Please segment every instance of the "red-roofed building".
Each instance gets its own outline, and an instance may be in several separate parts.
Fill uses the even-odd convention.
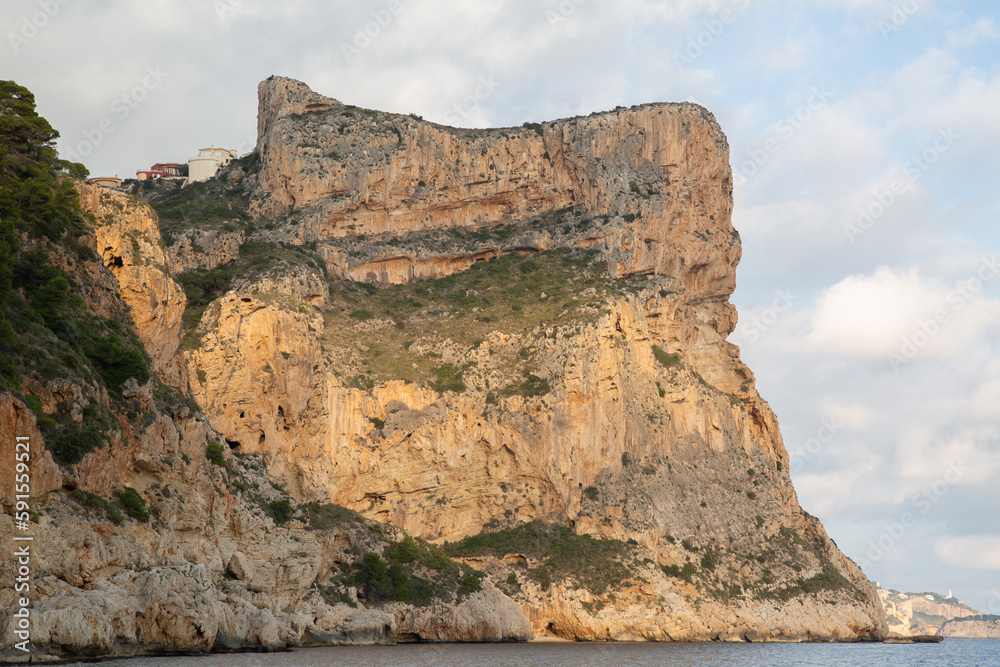
[[[136,174],[137,180],[144,180],[158,178],[185,178],[181,171],[186,165],[179,163],[155,163],[147,170],[137,170]]]

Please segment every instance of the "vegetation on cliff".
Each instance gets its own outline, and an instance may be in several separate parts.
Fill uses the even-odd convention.
[[[408,284],[383,286],[332,279],[329,304],[325,313],[324,345],[347,351],[336,360],[336,370],[353,386],[364,388],[393,379],[424,384],[442,391],[463,389],[459,384],[461,369],[445,368],[434,348],[446,340],[469,351],[475,349],[493,332],[521,333],[543,328],[566,329],[593,321],[604,312],[604,302],[618,287],[595,252],[564,249],[536,254],[509,254],[489,261],[478,262],[464,272]],[[531,349],[524,349],[506,365],[517,380],[491,389],[498,396],[517,394],[528,396],[547,393],[548,387],[541,378],[531,375]],[[391,322],[391,326],[357,328],[356,323],[372,319]]]
[[[355,511],[330,503],[314,503],[304,506],[311,530],[340,530],[368,532],[372,548],[368,550],[357,549],[353,552],[357,559],[345,560],[332,570],[319,587],[327,601],[354,604],[347,594],[348,587],[355,587],[363,599],[376,603],[392,600],[418,605],[426,605],[436,601],[447,602],[459,602],[470,594],[481,589],[483,573],[469,566],[452,560],[445,549],[406,535],[395,541],[387,536],[387,527],[365,518]]]
[[[567,526],[547,525],[537,520],[506,529],[489,530],[454,543],[446,544],[443,550],[451,557],[491,556],[501,558],[509,554],[518,554],[538,562],[535,567],[525,566],[527,575],[539,583],[543,590],[548,588],[552,582],[566,582],[589,591],[597,595],[629,585],[636,576],[632,564],[636,551],[633,546],[618,540],[596,539],[590,535],[578,534]]]
[[[248,211],[248,200],[240,185],[231,185],[220,177],[188,184],[182,187],[178,182],[151,180],[129,182],[130,189],[139,197],[148,201],[156,211],[162,236],[168,246],[172,246],[178,238],[191,231],[214,229],[225,231],[234,231],[241,229],[253,232],[252,219]],[[248,157],[231,163],[230,170],[248,165]]]
[[[343,590],[348,586],[355,586],[366,601],[378,603],[391,600],[420,606],[436,602],[460,602],[471,593],[481,590],[481,580],[485,575],[467,565],[451,560],[441,548],[405,536],[400,541],[382,543],[381,551],[366,551],[358,561],[342,563],[338,572],[332,574],[329,586]]]
[[[0,387],[28,401],[35,412],[56,461],[70,464],[109,439],[111,432],[121,428],[111,411],[125,413],[128,419],[139,421],[141,409],[124,398],[123,387],[131,377],[141,384],[150,379],[149,360],[124,309],[113,309],[109,316],[97,316],[87,301],[101,298],[83,286],[81,275],[103,270],[86,240],[96,221],[82,213],[74,179],[87,175],[84,167],[58,159],[53,143],[59,134],[36,112],[33,94],[12,81],[0,82]],[[50,409],[46,412],[35,391],[61,377],[84,386],[89,398],[78,421],[66,409]],[[100,399],[102,388],[110,397],[112,411]]]

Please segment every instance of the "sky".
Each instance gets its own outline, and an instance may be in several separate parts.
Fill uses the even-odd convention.
[[[468,127],[511,126],[648,102],[695,101],[713,111],[729,138],[735,186],[734,226],[741,232],[744,253],[733,298],[741,317],[732,337],[780,421],[800,504],[823,521],[832,539],[882,587],[953,594],[984,612],[1000,614],[1000,264],[1000,8],[995,2],[966,0],[492,0],[375,0],[337,1],[189,0],[85,3],[72,0],[5,0],[0,7],[0,74],[34,91],[40,112],[61,132],[60,154],[85,163],[94,175],[129,176],[155,162],[184,161],[211,143],[250,152],[256,139],[256,84],[274,73],[295,78],[347,104],[420,115],[431,121]]]

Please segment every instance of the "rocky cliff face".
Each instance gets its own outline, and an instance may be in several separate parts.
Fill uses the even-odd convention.
[[[433,613],[403,603],[385,610],[323,595],[331,570],[343,564],[349,570],[359,553],[385,549],[387,542],[403,537],[398,529],[366,522],[359,516],[318,525],[268,475],[260,457],[229,455],[225,441],[187,397],[187,369],[179,352],[184,293],[172,279],[154,213],[144,202],[78,183],[83,210],[98,221],[81,240],[98,253],[88,261],[74,261],[53,244],[48,249],[53,261],[72,271],[73,288],[87,314],[112,323],[118,333],[138,335],[148,354],[151,376],[143,385],[130,377],[120,388],[103,383],[73,359],[62,369],[48,362],[48,376],[21,374],[21,390],[34,406],[7,392],[0,392],[1,484],[0,538],[11,545],[13,537],[31,536],[28,589],[14,591],[18,560],[9,557],[0,564],[0,660],[17,662],[124,656],[151,653],[321,645],[394,643],[403,631],[410,639],[459,640],[505,640],[529,638],[532,629],[514,602],[491,587],[437,600]],[[28,510],[19,507],[16,489],[15,435],[30,446]],[[20,597],[30,600],[30,652],[21,651],[17,611]],[[65,447],[92,433],[105,439],[74,458]],[[65,421],[68,425],[52,439],[41,430]],[[183,385],[179,393],[165,383]]]
[[[518,128],[463,131],[341,104],[286,78],[261,83],[257,151],[213,180],[150,201],[171,218],[169,252],[149,206],[131,197],[81,188],[82,201],[98,220],[89,242],[101,259],[81,271],[95,313],[127,312],[155,371],[149,384],[123,384],[123,404],[88,389],[74,414],[100,398],[122,425],[110,445],[63,466],[42,454],[34,464],[39,506],[36,637],[54,655],[121,655],[150,651],[416,640],[494,640],[546,635],[589,640],[848,640],[882,638],[887,630],[881,603],[867,579],[798,505],[776,420],[727,337],[737,323],[730,297],[741,245],[731,225],[732,187],[727,141],[710,113],[692,104],[654,104]],[[30,381],[23,391],[39,395],[45,415],[64,408],[82,390]],[[0,422],[41,437],[25,404],[10,396],[0,406]],[[149,523],[114,515],[123,487],[133,487],[154,514]],[[382,575],[367,555],[382,554],[396,569]],[[11,617],[0,615],[5,647],[14,645]],[[405,533],[421,538],[413,553],[401,551]],[[1,516],[0,538],[14,531],[10,516]]]
[[[962,637],[960,636],[977,637],[978,634],[960,634],[964,631],[976,628],[979,622],[966,624],[952,623],[952,621],[972,617],[977,618],[982,616],[980,612],[952,597],[946,597],[933,593],[906,593],[878,588],[877,592],[883,603],[887,619],[889,631],[895,635],[906,636],[941,634],[945,636]],[[989,630],[988,623],[978,631]],[[949,626],[949,634],[944,633],[944,626]]]
[[[958,618],[945,622],[938,631],[942,636],[947,637],[984,639],[1000,639],[1000,619],[996,616],[981,616],[968,618]]]
[[[97,219],[94,242],[100,259],[117,281],[119,297],[128,307],[137,332],[160,378],[168,385],[182,391],[186,391],[187,380],[185,363],[179,349],[182,320],[186,299],[183,291],[170,276],[171,266],[158,227],[155,213],[148,207],[135,202],[131,197],[96,186],[80,184],[78,188],[83,210]]]
[[[773,413],[753,388],[753,377],[726,339],[737,321],[730,303],[741,246],[730,221],[732,194],[727,141],[710,113],[692,104],[655,104],[521,128],[458,131],[407,117],[351,107],[312,92],[300,82],[274,77],[261,84],[256,171],[244,181],[253,212],[276,221],[254,238],[314,248],[332,281],[326,308],[311,308],[300,290],[236,289],[212,304],[199,326],[200,346],[187,354],[189,369],[205,378],[193,387],[196,398],[233,447],[263,455],[271,471],[302,500],[332,500],[432,541],[462,539],[495,522],[503,526],[538,519],[572,526],[581,533],[636,542],[666,568],[718,553],[721,565],[700,584],[740,590],[696,605],[697,588],[673,582],[654,566],[640,604],[618,603],[591,618],[575,599],[545,590],[519,598],[536,631],[583,638],[754,636],[851,638],[885,631],[880,603],[862,574],[799,508],[787,471],[787,458]],[[828,581],[827,598],[795,595],[811,606],[771,603],[782,582]],[[508,290],[491,281],[491,268],[533,278]],[[298,267],[317,281],[319,268]]]

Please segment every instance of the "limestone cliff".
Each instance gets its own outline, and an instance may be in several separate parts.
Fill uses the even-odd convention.
[[[94,241],[99,257],[118,282],[118,294],[128,307],[137,332],[159,375],[166,384],[186,392],[187,379],[185,362],[179,350],[182,321],[186,298],[183,291],[170,276],[171,268],[158,227],[156,215],[149,207],[138,204],[129,197],[98,186],[78,184],[82,209],[97,220]]]
[[[459,540],[492,525],[506,527],[538,519],[597,536],[636,542],[653,563],[635,575],[648,583],[593,616],[584,610],[572,584],[519,594],[536,632],[583,638],[851,638],[884,633],[885,623],[874,589],[797,503],[776,421],[727,337],[737,322],[730,296],[741,246],[731,223],[732,187],[727,141],[710,113],[693,104],[653,104],[519,128],[459,131],[405,116],[359,109],[316,94],[300,82],[273,77],[261,84],[257,152],[243,182],[253,212],[270,221],[252,237],[264,243],[289,243],[322,256],[325,266],[297,264],[299,275],[330,276],[325,308],[311,306],[301,290],[242,283],[209,306],[198,328],[199,346],[187,353],[195,398],[234,448],[263,455],[269,469],[301,500],[331,500],[432,541]],[[700,581],[673,580],[663,572],[709,554],[719,556]]]
[[[393,643],[403,630],[410,639],[459,640],[508,640],[530,638],[531,628],[514,602],[488,585],[455,594],[437,590],[433,616],[423,607],[398,603],[390,609],[371,608],[356,599],[331,597],[323,586],[334,568],[352,569],[361,553],[383,551],[403,533],[352,515],[318,523],[327,506],[297,507],[267,473],[259,457],[228,454],[228,447],[190,399],[186,399],[187,370],[179,353],[185,296],[171,277],[155,215],[147,205],[131,197],[76,183],[82,207],[80,240],[26,236],[13,267],[23,280],[11,297],[23,310],[47,305],[46,315],[73,307],[75,326],[34,315],[17,323],[33,327],[38,339],[17,347],[17,388],[0,391],[0,485],[0,540],[20,546],[12,537],[30,537],[30,573],[24,576],[13,556],[0,562],[0,661],[30,662],[223,649],[274,649],[288,646]],[[21,596],[30,601],[30,652],[18,650],[20,624],[15,615]],[[39,297],[32,275],[54,276],[59,310]],[[17,468],[15,436],[29,449],[26,470]],[[15,478],[28,474],[29,498],[15,496]],[[101,348],[91,329],[119,342]],[[134,336],[146,355],[121,348]],[[446,572],[463,572],[456,563],[438,560]],[[15,592],[15,577],[28,585]]]
[[[895,635],[905,636],[941,634],[945,636],[961,637],[962,636],[974,637],[978,634],[961,634],[966,630],[970,630],[981,623],[960,624],[951,622],[967,618],[980,618],[982,614],[956,598],[939,595],[935,593],[904,593],[879,587],[877,591],[885,610],[889,631]],[[949,627],[949,633],[944,632],[945,625]]]
[[[950,637],[984,639],[1000,639],[1000,617],[994,616],[978,616],[958,618],[947,621],[941,626],[939,633],[945,637]]]
[[[57,319],[45,331],[59,351],[0,397],[0,427],[29,435],[33,444],[34,641],[53,657],[397,641],[506,640],[545,635],[591,640],[879,640],[887,630],[881,603],[869,581],[798,505],[776,420],[727,337],[737,323],[731,295],[741,243],[731,224],[732,184],[727,141],[711,114],[695,104],[653,104],[517,128],[462,130],[341,104],[286,78],[261,83],[257,150],[208,182],[162,192],[136,186],[138,198],[77,185],[93,224],[68,251],[50,249],[83,302],[90,327],[127,344],[135,337],[146,356],[112,346],[113,365],[102,367],[99,344],[73,342],[78,331]],[[2,646],[13,656],[13,565],[0,563]],[[15,532],[15,505],[7,484],[0,539]],[[14,469],[0,463],[0,483],[13,478]],[[45,377],[59,358],[65,377]]]

